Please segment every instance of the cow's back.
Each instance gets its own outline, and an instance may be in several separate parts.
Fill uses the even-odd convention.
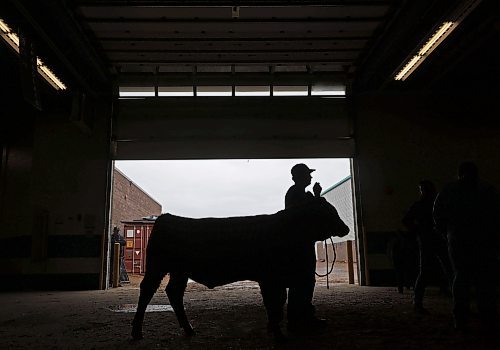
[[[220,279],[236,280],[242,277],[255,280],[253,274],[259,274],[269,263],[287,235],[289,229],[287,225],[286,215],[281,212],[274,214],[243,217],[194,219],[165,214],[160,216],[156,221],[149,240],[147,255],[147,270],[160,267],[167,272],[178,270],[186,271],[191,275],[199,273],[204,276],[218,274],[217,284],[223,284]]]

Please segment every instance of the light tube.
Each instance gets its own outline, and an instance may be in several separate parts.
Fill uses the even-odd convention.
[[[394,79],[398,81],[400,80],[403,81],[410,76],[410,75],[425,59],[453,30],[454,22],[448,21],[443,23],[422,47],[417,54],[413,56],[407,64],[395,75]]]
[[[444,22],[436,32],[428,41],[421,50],[417,53],[421,56],[423,56],[428,53],[428,52],[433,46],[446,32],[452,26],[453,26],[454,22],[448,21],[450,22]]]
[[[37,69],[40,74],[57,90],[64,90],[67,88],[66,87],[49,68],[42,62],[40,58],[37,58]]]
[[[11,32],[10,31],[10,29],[1,18],[0,21],[0,30],[4,32],[5,33]]]
[[[464,0],[448,17],[422,46],[414,53],[412,57],[394,76],[394,80],[403,81],[409,77],[417,68],[449,35],[473,9],[477,7],[481,0]]]
[[[19,51],[19,37],[14,33],[10,33],[6,35],[15,43],[15,44],[17,48],[17,51]]]
[[[416,64],[422,57],[423,56],[415,55],[403,68],[396,76],[394,79],[397,80],[404,80],[403,78]]]
[[[0,35],[18,54],[19,52],[19,38],[16,34],[12,32],[9,26],[1,19],[0,20],[0,30],[1,30]]]
[[[52,86],[57,90],[65,90],[67,87],[61,81],[43,62],[38,56],[37,58],[37,70],[40,75]],[[17,34],[13,32],[7,24],[0,18],[0,35],[19,55],[19,38]]]

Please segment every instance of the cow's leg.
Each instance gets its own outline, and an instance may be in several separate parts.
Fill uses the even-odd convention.
[[[260,282],[260,288],[264,304],[268,317],[268,330],[273,333],[273,334],[277,340],[281,341],[286,340],[281,330],[280,325],[284,315],[283,311],[284,305],[286,301],[287,296],[285,287],[279,284],[271,282]]]
[[[186,335],[191,336],[195,334],[195,332],[188,320],[185,311],[183,302],[183,298],[185,290],[187,285],[188,279],[187,275],[179,273],[170,273],[170,279],[167,286],[165,290],[168,297],[171,305],[175,313],[181,328],[183,328]]]
[[[132,335],[133,339],[142,339],[142,327],[145,313],[147,306],[151,300],[154,294],[159,287],[162,279],[164,275],[158,272],[146,272],[144,277],[140,285],[140,293],[137,310],[134,318],[132,324]]]

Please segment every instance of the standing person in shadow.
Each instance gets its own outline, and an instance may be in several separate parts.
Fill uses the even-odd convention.
[[[119,242],[120,246],[119,269],[119,283],[128,283],[129,281],[128,275],[126,269],[124,261],[124,253],[126,242],[124,238],[120,233],[120,229],[115,226],[111,237],[111,259],[112,265],[114,260],[114,244]],[[111,270],[113,274],[113,269],[111,269]],[[112,279],[112,273],[111,275],[111,281]]]
[[[497,323],[496,287],[498,268],[497,255],[499,250],[500,210],[500,203],[498,193],[492,186],[480,180],[478,174],[478,170],[475,164],[471,162],[464,162],[458,168],[458,180],[446,186],[438,195],[435,202],[433,214],[438,229],[448,236],[448,247],[454,273],[453,288],[453,313],[455,330],[465,330],[470,312],[470,287],[474,286],[479,314],[485,331],[494,333]]]
[[[429,281],[429,276],[432,275],[435,260],[439,262],[446,280],[446,289],[450,284],[452,271],[447,250],[446,241],[443,235],[437,232],[434,227],[433,214],[433,206],[437,193],[434,184],[428,180],[422,180],[419,184],[420,198],[412,205],[403,219],[402,222],[410,232],[416,236],[419,249],[419,264],[418,275],[415,282],[414,291],[414,311],[421,314],[428,314],[428,312],[423,306],[423,300],[426,287]]]
[[[296,268],[296,277],[293,285],[289,288],[288,295],[288,305],[287,310],[288,330],[293,332],[314,330],[326,327],[327,321],[316,317],[314,307],[312,301],[315,285],[316,258],[314,245],[308,246],[293,247],[297,263],[294,267]],[[293,166],[291,170],[292,178],[295,184],[290,187],[287,192],[285,198],[285,209],[306,204],[315,197],[320,197],[322,189],[319,183],[315,183],[313,190],[314,195],[304,190],[311,184],[311,173],[316,170],[308,168],[308,166],[301,163]]]

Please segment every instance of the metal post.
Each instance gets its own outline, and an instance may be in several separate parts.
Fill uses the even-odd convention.
[[[99,290],[103,290],[107,288],[106,283],[106,266],[107,262],[105,258],[107,257],[107,247],[106,243],[107,231],[104,231],[104,232],[101,238],[101,253],[100,257],[101,261],[101,266],[99,284]]]
[[[113,246],[114,251],[113,264],[113,277],[112,286],[115,288],[119,286],[120,270],[120,243],[114,243],[114,248]]]
[[[345,243],[347,243],[347,252],[348,272],[348,276],[349,284],[354,284],[354,273],[353,258],[352,241],[349,240]]]

